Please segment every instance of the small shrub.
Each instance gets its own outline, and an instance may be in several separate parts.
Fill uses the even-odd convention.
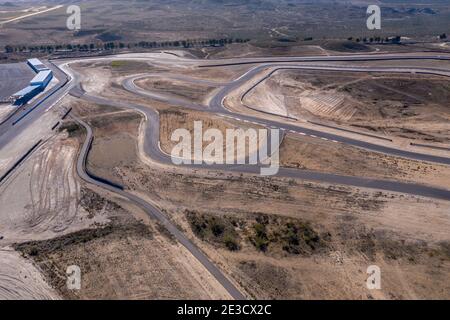
[[[228,250],[233,251],[238,251],[240,248],[238,241],[232,236],[230,234],[226,234],[228,235],[225,235],[223,241]]]
[[[250,240],[255,247],[259,250],[263,252],[267,250],[269,244],[269,240],[267,234],[266,226],[264,224],[260,223],[255,223],[253,226],[254,231],[254,235],[250,238]]]
[[[240,250],[239,239],[231,219],[210,215],[197,213],[194,211],[186,211],[186,216],[191,228],[195,235],[204,240],[224,246],[231,251],[235,251]]]
[[[289,222],[284,226],[282,234],[283,250],[289,253],[294,254],[308,254],[315,250],[320,244],[321,240],[319,236],[313,228],[307,223],[299,222],[295,223]]]
[[[38,256],[39,254],[39,252],[37,248],[36,247],[32,247],[32,249],[31,247],[28,254],[31,256]]]
[[[224,233],[225,227],[225,226],[215,219],[213,218],[210,224],[211,226],[211,230],[213,234],[215,237],[219,237]]]

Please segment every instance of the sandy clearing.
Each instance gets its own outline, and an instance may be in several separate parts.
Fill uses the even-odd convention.
[[[2,243],[9,243],[50,238],[62,234],[88,227],[93,224],[107,221],[106,213],[90,218],[88,213],[79,205],[80,193],[80,184],[77,180],[74,165],[74,161],[77,151],[77,146],[72,142],[61,139],[52,139],[49,143],[38,149],[26,163],[18,168],[8,180],[0,188],[0,235],[4,236]]]
[[[173,241],[161,227],[147,217],[145,224],[133,218],[133,213],[107,200],[93,191],[89,191],[86,195],[92,205],[92,213],[96,214],[103,203],[109,203],[110,209],[118,212],[109,224],[99,228],[83,230],[44,241],[34,241],[21,244],[14,247],[28,258],[32,259],[42,272],[50,285],[65,299],[147,299],[151,300],[164,299],[231,299],[226,291],[183,246]],[[69,265],[76,265],[80,267],[81,275],[81,289],[74,291],[68,290],[64,275]]]
[[[226,150],[235,150],[236,143],[227,138],[227,129],[236,130],[236,141],[247,139],[245,144],[246,150],[241,154],[237,154],[237,151],[234,152],[234,161],[242,160],[249,156],[258,152],[258,146],[250,145],[246,134],[250,128],[256,130],[262,128],[258,126],[250,126],[242,122],[224,120],[224,119],[217,116],[212,117],[208,114],[200,112],[186,110],[182,112],[177,110],[169,110],[160,113],[160,142],[162,151],[170,155],[179,142],[172,140],[172,135],[179,129],[185,129],[189,131],[194,138],[194,122],[200,122],[203,134],[209,129],[215,129],[221,131],[223,138],[223,153],[222,158],[224,163],[226,158]],[[202,150],[204,153],[202,159],[196,159],[193,146],[190,160],[214,161],[214,157],[209,158],[210,154],[204,151],[211,143],[204,141]],[[183,156],[176,153],[175,156]]]
[[[46,283],[39,270],[29,261],[21,257],[21,255],[13,250],[8,248],[0,249],[0,300],[55,300],[60,298],[58,294]]]
[[[83,83],[83,88],[86,92],[91,93],[101,93],[110,83],[112,76],[111,72],[106,69],[101,69],[101,71],[95,68],[84,68],[83,71],[82,78],[81,82]]]
[[[171,96],[189,101],[206,104],[207,101],[215,87],[210,85],[206,85],[203,83],[194,83],[193,81],[189,82],[183,80],[171,79],[163,76],[159,77],[153,76],[136,81],[136,85],[141,88],[151,92],[162,93],[166,96]]]
[[[229,109],[235,112],[253,115],[266,119],[275,120],[279,122],[293,124],[290,120],[276,116],[276,112],[282,116],[283,112],[279,112],[281,105],[275,108],[268,103],[264,103],[266,99],[260,98],[267,96],[266,91],[271,91],[278,101],[282,101],[288,104],[287,111],[298,119],[298,123],[302,127],[347,137],[380,145],[390,145],[396,148],[401,147],[409,151],[430,154],[440,156],[449,156],[449,151],[427,148],[410,145],[411,139],[420,139],[429,137],[420,132],[431,132],[441,138],[448,133],[448,122],[431,121],[426,115],[422,118],[411,117],[405,122],[408,126],[398,122],[401,118],[364,121],[363,120],[353,121],[355,126],[346,125],[340,121],[337,128],[324,127],[320,123],[337,126],[332,119],[324,120],[302,107],[301,103],[305,104],[305,99],[301,100],[296,96],[314,88],[307,80],[315,81],[314,86],[323,92],[322,85],[330,92],[330,80],[333,86],[338,87],[342,83],[351,84],[355,81],[348,82],[348,77],[338,73],[325,74],[318,72],[301,71],[300,76],[297,71],[278,71],[275,75],[281,82],[291,85],[284,88],[271,78],[264,81],[246,95],[242,95],[275,69],[269,68],[264,70],[256,77],[246,83],[240,88],[232,92],[224,99],[224,105]],[[340,101],[333,99],[331,104],[317,104],[315,100],[306,101],[313,110],[318,106],[323,108],[326,113],[331,111],[332,117],[339,117],[344,120],[350,116],[355,117],[353,106],[365,106],[361,102],[347,95],[344,103],[334,103]],[[389,134],[393,134],[391,142],[370,137],[356,132],[376,134],[380,136],[387,135],[383,129],[389,130]],[[282,73],[297,73],[299,79],[295,83],[282,77]],[[263,104],[273,108],[274,114],[258,112]],[[265,87],[265,91],[260,90],[261,96],[251,94],[260,87],[271,81],[274,85]],[[408,79],[408,76],[388,76],[394,79]],[[368,131],[373,127],[379,130],[379,132]],[[256,100],[253,104],[249,105],[248,100]],[[241,101],[241,97],[244,97],[244,106]],[[314,120],[314,123],[306,121],[308,119]],[[270,112],[270,108],[262,111]],[[407,136],[403,134],[412,131]],[[345,130],[338,130],[341,126]],[[346,131],[347,129],[354,132]]]
[[[282,166],[352,176],[363,176],[381,179],[403,181],[429,185],[444,188],[448,188],[448,182],[450,179],[450,168],[449,166],[406,159],[401,157],[390,156],[379,153],[366,150],[321,139],[289,133],[284,140],[280,148],[280,157]]]
[[[273,92],[273,90],[266,88],[265,83],[252,90],[248,95],[246,95],[243,101],[244,105],[261,111],[283,116],[294,116],[286,109],[285,97],[279,94]]]
[[[19,134],[12,136],[7,132],[3,136],[11,136],[7,143],[3,145],[1,149],[0,160],[1,165],[0,168],[0,174],[5,173],[12,165],[14,163],[42,138],[44,140],[48,139],[49,137],[53,135],[52,126],[60,120],[60,111],[56,111],[56,106],[53,111],[44,113],[40,118],[39,121],[35,121],[30,124],[27,129],[20,132]]]
[[[0,104],[0,122],[5,121],[8,116],[16,107],[15,107],[11,105]]]

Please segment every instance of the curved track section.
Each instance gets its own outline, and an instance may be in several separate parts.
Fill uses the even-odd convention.
[[[182,245],[186,247],[207,270],[215,277],[234,299],[246,299],[243,295],[205,255],[181,232],[170,221],[165,215],[152,205],[139,197],[126,191],[122,188],[108,183],[89,174],[86,169],[86,160],[93,141],[92,130],[88,124],[79,119],[75,119],[85,128],[87,135],[77,162],[77,171],[80,177],[87,182],[123,196],[146,211],[149,215],[164,225]],[[123,84],[126,89],[137,94],[157,100],[171,103],[193,109],[215,113],[226,116],[235,114],[224,107],[223,100],[229,93],[259,73],[263,69],[278,63],[278,67],[293,67],[282,65],[288,62],[315,61],[369,61],[419,59],[450,60],[450,57],[421,57],[406,58],[393,55],[388,57],[365,56],[332,58],[296,59],[280,59],[283,61],[273,61],[263,60],[234,63],[205,65],[205,67],[244,64],[265,63],[252,69],[236,80],[224,85],[211,101],[208,107],[194,104],[146,91],[136,86],[134,80],[145,77],[145,75],[126,79]],[[450,200],[450,191],[421,185],[356,177],[344,176],[292,169],[281,168],[277,176],[361,187],[403,193],[446,200]],[[80,88],[78,79],[74,76],[77,85],[73,84],[71,94],[78,97],[95,103],[115,106],[128,109],[133,109],[145,115],[147,121],[145,131],[144,150],[147,155],[154,160],[161,163],[172,165],[170,157],[162,152],[159,146],[159,115],[155,110],[137,104],[116,102],[103,98],[88,95]],[[450,159],[411,152],[381,146],[309,129],[254,117],[238,114],[241,119],[248,121],[257,121],[269,127],[279,128],[285,131],[302,132],[338,141],[367,149],[394,155],[398,155],[414,159],[441,163],[450,164]],[[203,165],[202,167],[209,170],[219,170],[255,174],[260,172],[260,166],[242,165]],[[430,74],[436,74],[440,72],[448,72],[448,70],[428,69],[402,70],[396,69],[400,72],[422,72]],[[391,71],[395,68],[383,68],[383,72]],[[375,70],[364,68],[365,72]],[[198,168],[197,164],[190,167]]]
[[[245,300],[244,296],[228,279],[208,258],[205,254],[188,239],[164,214],[152,205],[139,197],[103,180],[100,180],[88,172],[86,168],[86,163],[89,151],[92,145],[93,139],[92,129],[88,124],[80,119],[73,117],[76,122],[83,126],[86,131],[86,138],[81,149],[77,162],[77,174],[86,182],[95,185],[111,192],[121,195],[142,209],[151,217],[157,220],[195,257],[228,292],[233,299],[240,300]]]
[[[293,178],[328,183],[375,189],[381,190],[434,198],[446,200],[450,200],[450,190],[441,189],[422,185],[375,179],[360,177],[352,177],[304,170],[285,168],[280,168],[277,177]],[[88,95],[78,88],[77,90],[72,92],[73,95],[93,103],[113,106],[121,108],[133,109],[139,112],[145,116],[147,120],[145,132],[144,151],[149,158],[157,162],[168,165],[174,165],[170,156],[162,152],[159,146],[159,114],[153,109],[133,103],[125,103],[113,101],[104,98]],[[183,167],[199,169],[224,171],[253,174],[260,174],[261,166],[257,165],[209,165],[205,164],[199,165],[192,165],[182,164]]]
[[[245,83],[250,80],[263,70],[269,67],[276,68],[246,91],[243,95],[260,83],[271,76],[276,71],[288,69],[316,70],[339,71],[364,72],[381,72],[415,74],[431,74],[450,78],[450,70],[444,70],[433,68],[393,67],[395,68],[381,67],[376,68],[362,67],[320,66],[300,66],[280,64],[264,64],[252,69],[236,80],[227,84],[212,98],[208,107],[187,102],[183,100],[165,96],[144,90],[136,85],[135,81],[153,75],[141,75],[128,78],[124,80],[122,84],[125,89],[133,93],[159,101],[195,110],[210,112],[225,116],[235,116],[242,120],[250,122],[256,122],[267,127],[274,127],[294,133],[301,133],[331,140],[366,149],[371,151],[380,152],[389,155],[398,156],[410,159],[450,165],[450,158],[409,151],[400,149],[358,140],[303,127],[299,124],[288,124],[247,115],[234,113],[226,108],[223,103],[225,97]]]
[[[398,156],[414,160],[425,161],[442,164],[450,165],[450,158],[403,150],[397,148],[380,145],[320,131],[303,127],[299,124],[294,125],[282,123],[272,120],[267,120],[242,114],[236,114],[226,109],[223,103],[224,99],[233,91],[237,89],[246,82],[250,80],[263,70],[269,67],[275,68],[272,72],[259,81],[261,82],[268,78],[272,74],[278,70],[289,69],[319,70],[334,71],[369,72],[384,72],[395,73],[418,74],[428,74],[442,76],[450,78],[450,70],[446,70],[430,68],[392,67],[394,68],[384,67],[373,68],[363,67],[317,66],[300,66],[281,64],[264,64],[252,69],[236,80],[223,87],[210,101],[209,108],[217,113],[221,113],[225,115],[232,115],[237,116],[241,119],[253,122],[258,122],[270,127],[275,127],[287,130],[294,133],[301,133],[331,140],[333,140],[353,146],[363,148],[371,151],[380,152],[389,155]],[[142,94],[142,89],[136,89],[130,88],[129,83],[125,83],[124,88],[137,94]]]

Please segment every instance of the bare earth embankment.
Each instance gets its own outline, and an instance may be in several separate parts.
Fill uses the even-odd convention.
[[[323,120],[344,125],[353,126],[357,129],[379,134],[422,141],[444,143],[449,140],[449,126],[450,112],[448,106],[450,82],[444,78],[433,76],[413,75],[398,75],[374,73],[362,73],[296,70],[282,70],[277,72],[250,91],[244,98],[244,104],[260,110],[301,119],[314,120]]]

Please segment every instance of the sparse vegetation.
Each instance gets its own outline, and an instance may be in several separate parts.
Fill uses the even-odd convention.
[[[310,224],[299,221],[300,222],[287,222],[282,229],[281,233],[281,237],[283,244],[283,250],[289,253],[294,254],[310,254],[320,246],[322,241],[316,231],[312,228]]]
[[[250,237],[250,240],[255,247],[260,251],[265,252],[270,242],[267,235],[267,232],[265,224],[261,223],[255,223],[253,226],[253,230],[254,234]]]
[[[240,44],[249,42],[251,40],[238,38],[234,39],[229,38],[215,39],[193,39],[172,41],[152,42],[145,41],[124,43],[119,41],[122,37],[109,32],[105,32],[96,37],[97,42],[93,43],[60,44],[35,46],[15,45],[8,44],[3,47],[6,54],[45,55],[54,55],[61,56],[79,53],[99,54],[118,53],[121,51],[128,51],[131,49],[151,49],[162,48],[166,49],[177,48],[194,48],[217,47],[222,47],[228,44],[236,43]]]
[[[87,160],[87,170],[93,175],[120,183],[127,192],[152,203],[169,219],[162,224],[122,196],[88,184],[77,175],[76,160],[85,136],[84,129],[67,118],[51,140],[32,153],[2,188],[0,223],[0,243],[12,253],[46,277],[46,282],[65,298],[96,299],[229,299],[219,277],[185,244],[167,230],[178,230],[205,253],[207,259],[216,266],[251,299],[353,299],[376,298],[397,299],[448,298],[450,261],[448,201],[384,191],[286,177],[267,177],[230,171],[179,168],[161,162],[156,165],[145,156],[143,126],[155,124],[137,112],[117,107],[89,103],[75,94],[60,103],[18,136],[24,141],[34,137],[40,124],[46,127],[70,105],[74,113],[92,126],[94,138]],[[159,113],[160,148],[167,152],[172,129],[184,126],[191,132],[194,120],[202,120],[205,128],[261,127],[257,122],[245,124],[238,119],[224,119],[206,108],[211,93],[253,68],[250,57],[301,56],[323,57],[341,52],[401,52],[433,50],[431,54],[448,51],[447,24],[430,28],[426,23],[449,17],[449,6],[400,4],[391,0],[383,1],[383,30],[370,32],[364,30],[365,4],[333,2],[256,0],[208,0],[138,1],[100,0],[83,2],[83,29],[77,32],[62,31],[65,21],[52,14],[5,25],[0,32],[6,52],[0,54],[0,61],[36,57],[63,57],[80,62],[69,64],[79,74],[82,87],[90,96],[146,106]],[[255,87],[256,105],[266,109],[277,103],[303,121],[324,120],[386,134],[397,124],[403,138],[425,137],[446,143],[449,82],[427,75],[301,70],[280,70]],[[280,164],[315,172],[442,186],[448,180],[449,168],[373,152],[315,137],[287,134],[280,150]],[[135,81],[142,89],[205,106],[206,112],[184,108],[182,104],[134,95],[120,84],[125,77],[150,72],[152,77]],[[366,267],[375,263],[383,269],[383,289],[368,293],[366,289]],[[83,289],[71,292],[67,289],[65,273],[69,265],[81,266]],[[250,64],[207,67],[208,62],[225,61],[232,56],[234,62],[245,56]],[[9,270],[19,270],[17,280],[28,290],[31,277],[22,272],[22,264],[13,263]],[[80,57],[147,51],[156,53],[84,60]],[[406,60],[407,64],[438,68],[446,61]],[[240,90],[234,90],[224,101],[236,113],[233,98],[239,103]],[[399,61],[359,61],[364,66],[398,65]],[[1,291],[15,294],[15,282],[6,277]],[[5,145],[5,164],[20,142]],[[406,140],[399,139],[398,147],[410,149]],[[412,36],[402,31],[414,25]],[[252,86],[256,77],[244,85]],[[5,82],[16,83],[5,76]]]
[[[121,60],[117,61],[119,60],[115,60],[111,62],[111,66],[112,68],[116,68],[123,67],[127,65],[127,61]]]
[[[312,227],[310,223],[294,219],[281,218],[274,216],[270,216],[263,214],[254,214],[247,218],[238,220],[232,216],[217,216],[210,214],[201,214],[194,211],[186,211],[186,216],[189,223],[194,234],[202,240],[223,246],[232,251],[236,251],[240,249],[241,245],[239,239],[246,239],[248,244],[254,247],[257,251],[269,254],[275,254],[281,250],[287,254],[298,255],[310,255],[314,253],[319,253],[323,249],[327,247],[327,242],[331,236],[328,232],[322,236]]]
[[[81,187],[81,194],[80,205],[88,212],[92,215],[97,212],[104,210],[111,211],[116,211],[120,209],[120,206],[100,196],[100,195],[85,187]]]
[[[82,129],[76,122],[72,121],[64,121],[61,125],[57,127],[57,131],[60,132],[67,131],[69,138],[75,137],[82,133],[83,131]]]
[[[285,253],[296,255],[309,255],[318,252],[322,249],[326,248],[327,244],[309,222],[293,219],[280,218],[273,216],[261,215],[263,216],[257,216],[256,221],[252,226],[251,234],[249,240],[258,251],[269,252],[271,247],[275,253],[277,248],[281,248]],[[323,234],[327,239],[331,237],[330,233]]]
[[[200,214],[194,211],[186,211],[186,217],[194,234],[202,240],[226,247],[229,251],[236,251],[240,249],[239,238],[231,219],[212,215]]]

